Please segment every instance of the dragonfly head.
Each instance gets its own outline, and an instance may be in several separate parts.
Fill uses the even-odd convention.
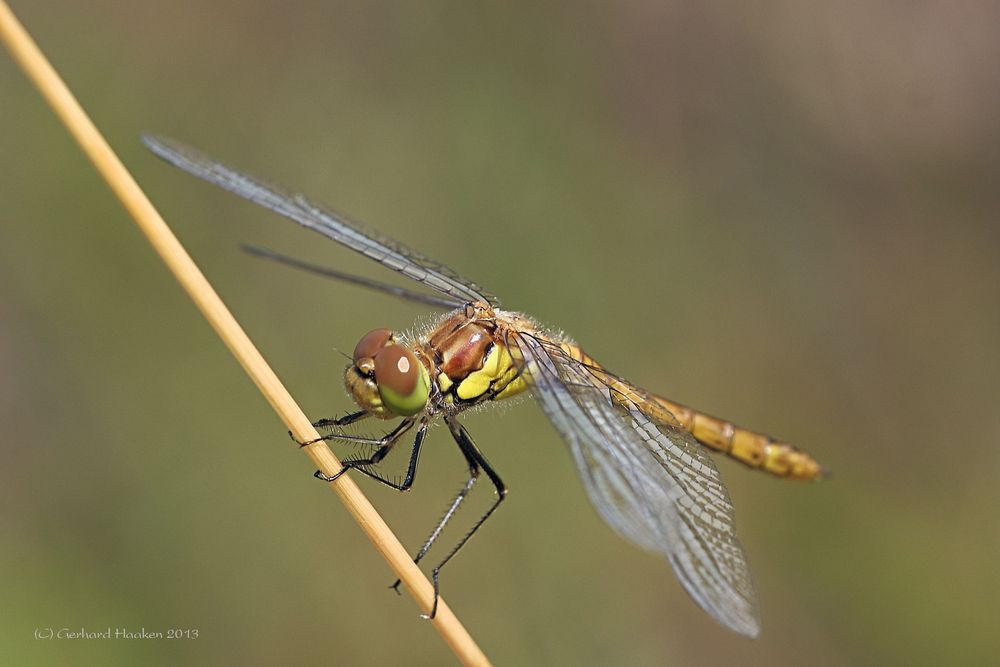
[[[429,377],[426,367],[408,347],[400,343],[393,332],[387,329],[375,329],[361,338],[354,351],[352,364],[345,370],[345,385],[357,404],[363,409],[380,418],[388,419],[399,416],[410,416],[421,412],[426,406],[429,394]]]

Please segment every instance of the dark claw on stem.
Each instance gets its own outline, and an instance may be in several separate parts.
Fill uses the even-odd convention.
[[[292,438],[298,445],[300,448],[308,446],[314,444],[318,442],[325,441],[325,439],[321,437],[315,439],[304,441],[299,441],[294,438],[290,431],[289,434]]]
[[[333,482],[335,481],[350,469],[350,467],[346,466],[332,476],[323,473],[321,470],[317,470],[313,476],[325,482]]]
[[[298,440],[294,435],[290,429],[287,433],[290,439],[291,439],[301,448],[322,440],[322,438],[320,438],[303,442]]]

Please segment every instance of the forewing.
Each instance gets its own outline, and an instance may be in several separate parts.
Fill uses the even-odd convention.
[[[732,505],[713,461],[683,428],[651,422],[638,405],[601,380],[600,372],[585,366],[545,339],[522,332],[515,337],[524,358],[526,375],[543,410],[569,446],[590,499],[601,516],[623,536],[644,548],[666,555],[687,593],[715,619],[737,632],[752,637],[760,633],[756,597],[745,554],[734,532]]]
[[[482,300],[498,306],[496,298],[448,268],[398,243],[326,209],[300,194],[293,194],[233,169],[189,147],[169,139],[144,134],[141,141],[155,154],[176,167],[280,214],[434,290],[453,298],[459,303]]]

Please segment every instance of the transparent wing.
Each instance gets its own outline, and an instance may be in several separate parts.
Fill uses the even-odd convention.
[[[601,379],[600,371],[589,368],[565,354],[561,348],[543,338],[522,332],[514,335],[525,360],[524,371],[542,408],[569,446],[591,501],[601,516],[620,534],[643,548],[666,555],[687,593],[715,619],[738,633],[753,637],[760,633],[756,596],[745,554],[734,532],[734,511],[716,466],[688,432],[679,427],[651,422],[638,405]]]
[[[496,298],[444,266],[396,242],[328,210],[299,194],[292,194],[235,170],[189,147],[169,139],[143,134],[142,141],[153,153],[176,167],[284,216],[380,263],[385,266],[456,300],[456,306],[471,301],[484,301],[499,306]]]

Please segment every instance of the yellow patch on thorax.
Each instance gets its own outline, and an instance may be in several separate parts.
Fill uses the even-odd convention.
[[[495,398],[500,399],[509,397],[527,390],[527,385],[520,375],[507,347],[496,342],[491,348],[484,359],[482,368],[471,373],[459,383],[456,389],[457,396],[463,400],[472,400],[481,396],[491,390],[497,393]],[[451,380],[449,378],[448,383],[450,387]]]

